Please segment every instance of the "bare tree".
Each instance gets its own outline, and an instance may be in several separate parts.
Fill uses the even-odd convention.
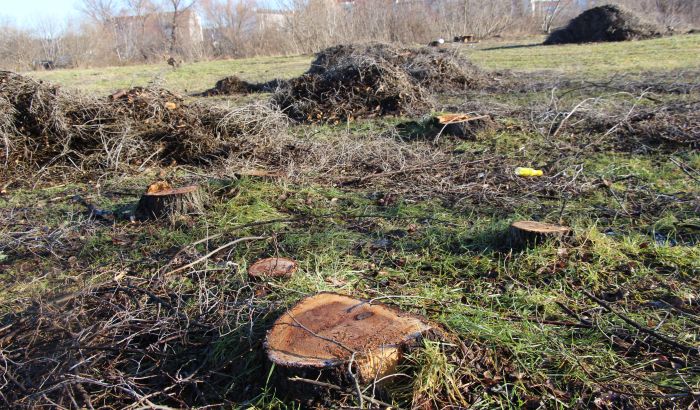
[[[46,18],[40,18],[35,21],[35,26],[34,31],[41,46],[42,54],[43,59],[55,61],[63,52],[64,27],[54,19]]]
[[[80,11],[95,21],[105,24],[116,15],[119,7],[119,0],[82,0],[81,4],[78,7]]]
[[[16,71],[26,70],[38,56],[36,42],[31,34],[28,30],[19,28],[8,21],[0,21],[0,68]]]
[[[258,6],[256,0],[204,0],[199,4],[206,18],[214,31],[217,51],[218,55],[240,56],[252,51],[251,41],[258,29],[264,29],[264,21],[257,21],[264,16],[259,16],[256,10]]]
[[[172,13],[169,34],[169,52],[172,54],[181,54],[181,46],[179,43],[179,38],[178,33],[180,29],[181,17],[185,12],[193,8],[197,0],[165,0],[165,5],[169,10]]]

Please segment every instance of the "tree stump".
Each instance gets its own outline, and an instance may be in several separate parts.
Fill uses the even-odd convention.
[[[248,268],[248,275],[252,278],[258,279],[265,278],[291,278],[298,266],[296,261],[286,258],[265,258],[257,261]]]
[[[436,127],[442,134],[455,136],[461,138],[473,138],[479,130],[488,129],[492,128],[494,123],[490,116],[486,115],[452,114],[445,114],[434,117],[433,121]]]
[[[380,304],[375,304],[338,294],[324,292],[304,299],[280,317],[268,332],[265,343],[268,358],[275,366],[278,384],[281,390],[304,396],[319,394],[324,389],[301,382],[290,382],[289,378],[294,376],[309,379],[326,381],[342,387],[353,386],[355,379],[360,383],[378,379],[394,372],[406,348],[417,345],[424,335],[435,328],[417,317]]]
[[[169,218],[173,220],[181,215],[185,215],[202,212],[203,206],[203,199],[199,187],[195,185],[178,188],[172,188],[166,183],[160,182],[151,185],[148,190],[140,199],[135,211],[135,214],[138,219],[152,219]]]
[[[571,233],[570,228],[564,226],[532,221],[518,221],[511,224],[509,232],[509,240],[511,248],[523,248],[535,245],[549,239],[562,239]]]

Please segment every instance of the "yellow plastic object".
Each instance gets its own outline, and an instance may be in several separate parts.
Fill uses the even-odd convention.
[[[524,177],[538,177],[543,175],[543,171],[542,170],[538,170],[531,168],[522,167],[518,167],[515,169],[515,173],[517,176]]]

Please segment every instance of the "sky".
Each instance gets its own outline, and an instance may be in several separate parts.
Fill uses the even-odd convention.
[[[0,0],[0,18],[3,20],[8,20],[22,27],[32,27],[36,25],[37,19],[50,19],[59,21],[63,21],[71,17],[78,17],[80,13],[77,8],[78,0]]]

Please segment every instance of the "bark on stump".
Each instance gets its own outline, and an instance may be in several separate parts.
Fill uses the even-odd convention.
[[[532,221],[518,221],[511,224],[509,232],[509,241],[511,248],[523,248],[541,243],[549,239],[562,239],[571,233],[570,228],[564,226]]]
[[[296,261],[288,258],[265,258],[257,261],[248,268],[248,273],[251,278],[259,279],[268,278],[290,278],[296,271],[298,266]]]
[[[290,376],[329,382],[344,388],[353,386],[355,381],[363,383],[394,373],[405,349],[417,345],[425,334],[436,329],[422,319],[381,304],[375,304],[338,294],[324,292],[304,299],[280,317],[268,332],[265,343],[268,358],[275,366],[276,383],[282,392],[308,398],[320,395],[326,390],[322,387],[297,381],[289,381]]]
[[[202,202],[202,194],[198,186],[195,185],[178,188],[171,188],[167,185],[161,189],[153,189],[155,184],[149,188],[149,192],[145,193],[140,199],[136,209],[135,214],[138,219],[152,219],[169,218],[173,220],[179,216],[184,215],[201,212],[203,207]]]

